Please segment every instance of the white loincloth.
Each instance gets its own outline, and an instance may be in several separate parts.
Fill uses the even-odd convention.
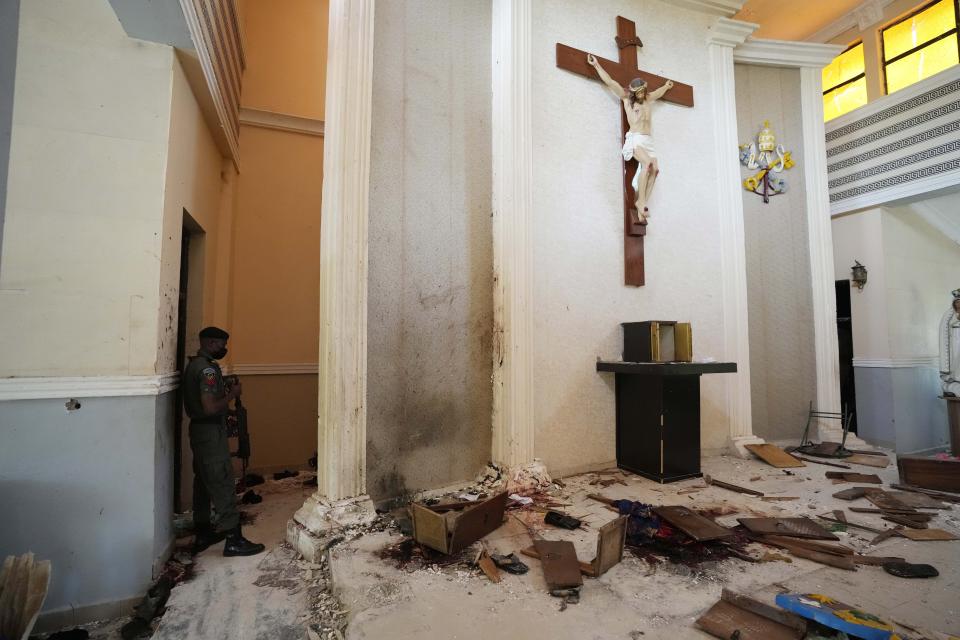
[[[653,139],[651,135],[637,132],[627,132],[622,150],[622,155],[625,162],[634,159],[634,149],[637,147],[644,149],[650,157],[656,157]],[[640,174],[644,168],[644,163],[637,158],[639,166],[634,176],[632,184],[635,191],[638,187]]]

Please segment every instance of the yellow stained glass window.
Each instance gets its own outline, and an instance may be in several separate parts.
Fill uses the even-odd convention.
[[[892,93],[939,72],[960,62],[956,40],[948,38],[933,43],[886,66],[887,93]]]
[[[957,22],[958,0],[937,0],[919,9],[898,22],[881,30],[886,88],[888,94],[892,93],[939,72],[960,62]]]
[[[853,44],[823,69],[822,77],[825,122],[863,105],[867,102],[863,46],[862,41]]]
[[[824,121],[828,121],[863,105],[867,103],[866,79],[862,77],[857,80],[824,94]]]

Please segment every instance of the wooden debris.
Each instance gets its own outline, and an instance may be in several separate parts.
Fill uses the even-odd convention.
[[[800,499],[796,496],[765,496],[760,499],[763,501],[771,502],[778,501],[791,501]]]
[[[777,536],[757,536],[757,540],[789,551],[792,555],[827,565],[851,571],[855,570],[852,551],[848,554],[829,553],[824,551],[817,550],[801,544],[799,540]]]
[[[887,493],[909,507],[916,509],[930,509],[945,510],[950,508],[949,505],[929,495],[911,492],[899,491],[892,491]]]
[[[954,534],[944,530],[932,528],[922,529],[898,529],[895,530],[896,534],[914,541],[948,541],[960,539]]]
[[[593,565],[589,563],[578,561],[578,563],[581,573],[589,577],[597,577]],[[539,560],[541,560],[540,553],[532,546],[520,550],[520,554]]]
[[[846,523],[847,519],[843,511],[841,510],[833,510],[833,514],[835,518],[841,522]]]
[[[854,500],[865,496],[868,492],[879,491],[879,489],[872,487],[852,487],[833,494],[833,497],[844,500]]]
[[[884,530],[848,521],[840,521],[833,517],[822,515],[818,515],[818,518],[835,523],[876,533],[882,533]]]
[[[918,529],[925,529],[929,526],[924,522],[915,520],[905,515],[892,514],[882,515],[882,519],[911,528]]]
[[[782,468],[805,467],[804,463],[782,449],[772,444],[753,444],[749,445],[744,445],[746,449],[767,463],[777,468]]]
[[[695,622],[696,626],[713,636],[727,640],[734,637],[740,640],[800,640],[806,636],[807,622],[801,617],[766,604],[749,597],[723,589],[720,600]]]
[[[596,556],[590,564],[593,570],[593,576],[599,577],[622,560],[626,536],[627,516],[621,516],[615,520],[603,525],[598,532]]]
[[[852,556],[855,554],[854,550],[839,544],[833,544],[817,540],[809,539],[793,538],[785,536],[771,535],[763,536],[752,536],[751,539],[776,546],[787,545],[805,548],[814,551],[826,553],[833,555]]]
[[[50,561],[35,562],[33,553],[27,553],[19,557],[13,556],[6,557],[0,570],[0,637],[18,640],[27,638],[35,624],[48,591],[51,567]]]
[[[855,454],[844,459],[847,463],[882,468],[889,466],[889,460],[886,456],[858,454]]]
[[[491,582],[497,583],[501,582],[500,572],[486,550],[486,549],[481,551],[479,559],[476,563]]]
[[[838,540],[837,537],[812,520],[805,518],[738,518],[738,521],[752,533],[764,535],[775,535],[826,540]]]
[[[539,554],[545,580],[550,591],[581,586],[583,582],[581,573],[581,569],[573,543],[568,541],[557,541],[535,540],[534,547]]]
[[[733,537],[733,532],[711,520],[700,515],[685,507],[679,506],[663,506],[652,509],[657,515],[698,542],[708,541]]]
[[[891,487],[898,490],[924,494],[935,498],[942,501],[956,503],[960,503],[960,496],[945,492],[936,490],[923,488],[906,484],[891,484]]]
[[[878,507],[885,510],[902,510],[912,508],[904,503],[891,493],[880,490],[867,492],[865,498]]]
[[[851,469],[851,467],[846,465],[824,461],[807,457],[808,456],[797,455],[797,458],[805,462],[809,462],[843,469]]]
[[[716,486],[740,493],[763,497],[764,493],[754,490],[729,483],[714,479],[710,476],[705,474],[703,477],[705,482],[709,485]]]
[[[877,556],[871,556],[856,554],[853,557],[855,564],[880,566],[887,562],[905,562],[905,558]]]
[[[926,489],[953,492],[960,492],[960,460],[942,459],[911,455],[898,456],[897,461],[901,481],[905,484]],[[957,496],[955,501],[960,501],[960,496]]]
[[[875,474],[865,474],[854,472],[839,472],[827,471],[825,475],[829,479],[839,480],[843,482],[854,482],[878,484],[882,484],[881,479]]]

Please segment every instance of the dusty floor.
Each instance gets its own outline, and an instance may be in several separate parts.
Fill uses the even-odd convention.
[[[936,566],[942,575],[930,580],[908,580],[892,576],[875,566],[861,566],[853,573],[798,558],[758,564],[732,558],[697,570],[667,563],[653,566],[628,554],[624,561],[599,579],[585,579],[580,602],[561,611],[559,600],[548,595],[538,560],[523,558],[532,569],[524,576],[505,575],[497,585],[467,567],[401,569],[379,557],[379,550],[400,536],[379,533],[337,546],[332,553],[333,584],[350,615],[347,640],[427,638],[475,639],[524,638],[575,639],[710,638],[693,627],[693,621],[718,599],[723,586],[769,601],[780,591],[824,593],[883,616],[940,631],[960,632],[960,542],[914,542],[894,538],[871,548],[872,533],[851,529],[838,533],[843,543],[869,555],[892,555]],[[588,483],[597,476],[587,475],[565,479],[565,511],[588,522],[586,530],[570,532],[541,524],[542,513],[530,512],[522,516],[546,538],[575,542],[579,559],[589,561],[595,553],[596,529],[616,516],[604,505],[585,497],[590,492],[656,504],[680,504],[696,508],[731,506],[740,515],[811,516],[850,506],[870,506],[864,499],[846,503],[830,495],[853,484],[835,485],[823,475],[830,467],[811,464],[790,476],[760,461],[720,457],[703,459],[704,473],[759,490],[770,496],[798,496],[796,501],[771,502],[713,487],[682,495],[677,492],[704,485],[702,479],[662,485],[628,474],[626,486],[615,484],[603,489]],[[484,540],[492,552],[516,552],[532,543],[527,529],[511,516],[506,524]],[[960,533],[957,508],[940,512],[931,525]],[[886,485],[898,481],[895,465],[880,470],[854,465],[853,471],[879,474]],[[849,520],[883,528],[879,515],[848,513]],[[736,525],[736,514],[718,518],[719,523]],[[768,549],[756,545],[755,556]]]

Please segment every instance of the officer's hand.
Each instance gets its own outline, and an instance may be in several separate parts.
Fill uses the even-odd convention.
[[[238,382],[231,386],[229,391],[228,391],[227,395],[230,399],[234,399],[240,396],[242,389],[241,384]]]

